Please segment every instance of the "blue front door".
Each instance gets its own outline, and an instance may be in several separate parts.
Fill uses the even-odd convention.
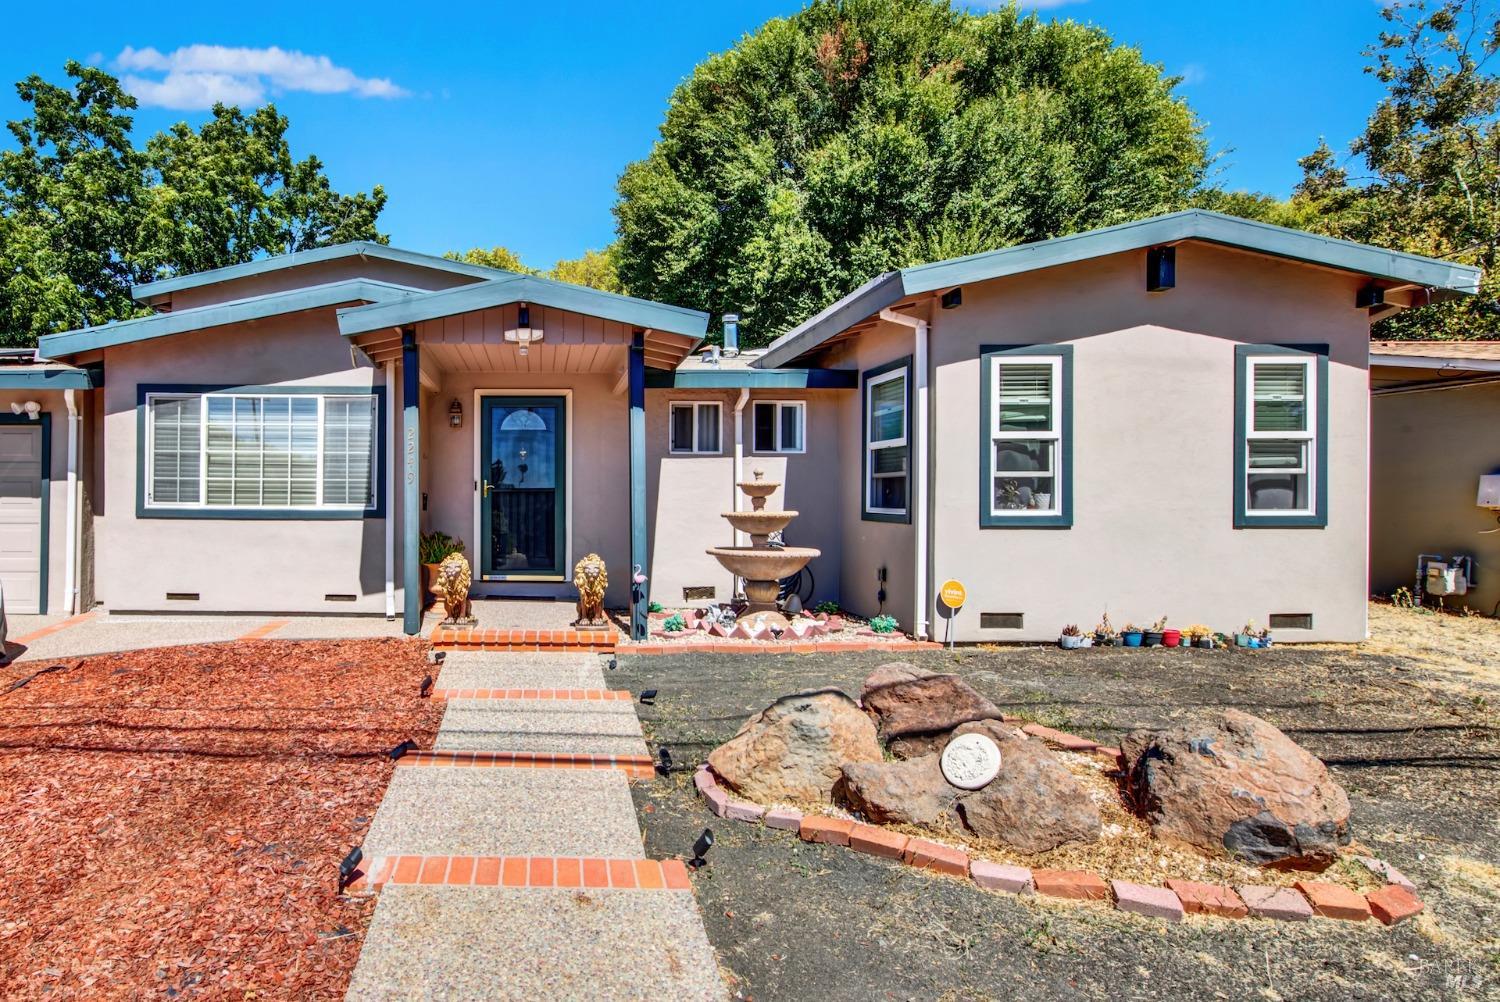
[[[480,460],[480,485],[481,537],[479,545],[481,576],[491,580],[556,578],[564,575],[566,555],[566,400],[557,396],[515,397],[482,397]]]

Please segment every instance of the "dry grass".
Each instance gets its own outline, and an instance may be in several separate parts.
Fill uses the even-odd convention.
[[[1407,659],[1436,672],[1439,677],[1431,681],[1471,695],[1475,685],[1500,690],[1500,621],[1488,617],[1399,608],[1388,604],[1370,603],[1371,639],[1354,650],[1362,654],[1385,655]]]

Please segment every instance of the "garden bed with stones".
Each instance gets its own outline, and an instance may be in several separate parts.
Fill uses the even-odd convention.
[[[866,621],[845,613],[832,614],[818,613],[793,617],[790,629],[778,632],[764,625],[757,626],[754,614],[747,614],[730,626],[714,623],[703,615],[702,609],[683,609],[651,613],[649,637],[643,641],[629,641],[627,628],[617,645],[620,649],[633,648],[637,653],[696,652],[757,652],[783,650],[792,653],[845,652],[871,650],[904,651],[939,647],[934,643],[913,641],[908,635],[898,632],[877,633]],[[685,629],[668,631],[663,626],[674,615],[683,617]]]
[[[442,704],[418,698],[427,645],[415,640],[330,642],[260,641],[141,650],[46,665],[34,662],[0,669],[0,994],[5,999],[82,998],[342,998],[374,904],[336,894],[337,863],[362,838],[394,768],[384,752],[405,739],[429,745],[441,718]]]

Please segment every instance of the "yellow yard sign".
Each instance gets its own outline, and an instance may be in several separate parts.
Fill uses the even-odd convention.
[[[956,580],[950,579],[941,585],[939,597],[943,604],[949,608],[955,610],[963,606],[966,599],[966,591],[962,583]]]

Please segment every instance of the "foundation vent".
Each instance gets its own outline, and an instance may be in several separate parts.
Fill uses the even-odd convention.
[[[1313,628],[1313,616],[1309,613],[1298,613],[1296,614],[1270,614],[1269,619],[1269,626],[1271,630],[1285,629],[1290,630],[1309,630]]]
[[[713,586],[692,586],[683,588],[683,601],[710,600],[716,600],[716,588]]]
[[[357,595],[353,594],[349,594],[329,593],[324,596],[325,601],[330,602],[353,602],[357,601]]]
[[[171,601],[200,601],[200,593],[176,592],[168,592],[165,596],[166,600]]]
[[[980,628],[985,629],[1022,629],[1024,625],[1024,613],[980,613]]]

